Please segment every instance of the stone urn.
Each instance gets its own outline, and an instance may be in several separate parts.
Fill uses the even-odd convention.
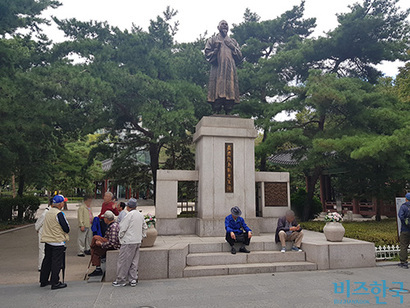
[[[152,247],[154,244],[156,240],[158,233],[156,229],[153,224],[150,224],[146,232],[146,238],[143,238],[143,240],[141,244],[141,247]]]
[[[327,222],[323,229],[323,231],[327,240],[333,242],[341,242],[345,233],[345,229],[341,223],[339,222]]]

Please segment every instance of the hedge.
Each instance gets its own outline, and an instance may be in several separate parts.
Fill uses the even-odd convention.
[[[374,221],[354,222],[343,222],[343,227],[344,225],[346,231],[344,236],[351,238],[372,242],[377,246],[390,245],[398,245],[397,226],[396,219],[388,219],[378,222]],[[302,222],[301,224],[302,228],[313,231],[323,232],[323,228],[326,222],[318,221],[311,221],[309,222]]]
[[[9,198],[11,197],[0,198],[0,221],[7,221],[12,220],[13,211],[18,211],[17,219],[21,220],[25,219],[26,220],[33,220],[36,212],[40,205],[40,201],[38,197],[32,196],[22,196],[24,197]]]

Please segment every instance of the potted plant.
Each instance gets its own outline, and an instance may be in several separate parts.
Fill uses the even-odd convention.
[[[143,215],[148,228],[146,232],[146,238],[144,238],[142,242],[141,247],[152,247],[154,244],[156,240],[158,233],[156,229],[155,230],[156,219],[154,215],[150,214]]]
[[[327,222],[323,229],[325,236],[328,241],[337,242],[341,242],[345,233],[345,229],[341,223],[343,219],[342,215],[336,212],[328,212],[326,216],[325,217],[325,221]]]

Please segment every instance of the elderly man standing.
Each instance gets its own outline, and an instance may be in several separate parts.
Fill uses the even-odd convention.
[[[291,249],[294,251],[303,251],[300,249],[303,237],[303,232],[300,226],[296,221],[294,212],[292,210],[288,210],[284,216],[278,219],[277,229],[276,230],[275,241],[277,244],[280,240],[282,247],[281,252],[286,252],[286,241],[293,241],[295,242]]]
[[[116,207],[116,204],[113,199],[114,199],[114,195],[110,192],[106,192],[104,195],[104,202],[103,202],[100,214],[98,216],[100,220],[101,230],[102,236],[104,236],[107,229],[107,226],[104,221],[103,218],[104,213],[108,210],[112,211],[116,216],[120,215]]]
[[[108,226],[104,237],[99,236],[97,235],[93,237],[91,244],[91,261],[93,266],[96,266],[96,268],[93,272],[88,275],[89,277],[96,276],[100,276],[104,274],[101,268],[101,258],[105,257],[107,250],[115,250],[120,248],[119,235],[119,224],[115,221],[115,217],[112,211],[106,211],[103,216],[104,222]]]
[[[136,210],[137,204],[137,199],[131,198],[127,204],[128,213],[121,222],[120,225],[119,237],[121,246],[118,258],[117,269],[117,279],[111,284],[115,287],[122,287],[126,285],[126,281],[128,280],[131,287],[135,287],[138,282],[139,249],[141,244],[142,238],[146,236],[147,225],[146,225],[144,217],[140,212]]]
[[[93,220],[93,215],[91,206],[92,200],[92,195],[86,195],[83,200],[83,204],[81,204],[77,211],[78,227],[78,252],[77,256],[81,257],[85,257],[85,254],[90,255],[90,245],[93,237],[91,227]]]
[[[236,206],[231,208],[231,214],[225,218],[226,240],[230,245],[232,254],[236,254],[236,250],[234,246],[234,242],[238,242],[243,243],[239,251],[245,253],[250,253],[250,251],[245,248],[245,245],[249,245],[252,235],[252,231],[247,225],[244,220],[241,216],[242,213],[238,206]]]
[[[399,252],[400,261],[399,266],[403,268],[408,269],[408,247],[410,243],[410,193],[405,194],[406,202],[402,204],[399,210],[398,216],[401,222],[400,243],[400,254]]]
[[[66,249],[65,244],[69,239],[68,232],[69,234],[70,228],[64,213],[60,211],[64,206],[65,198],[61,195],[54,196],[51,208],[45,216],[44,221],[41,242],[45,243],[45,256],[41,267],[40,278],[40,286],[44,287],[51,284],[51,289],[53,290],[67,287],[67,284],[59,281],[59,277],[60,269],[64,271],[65,257],[65,253]],[[49,281],[50,274],[51,272],[51,281]]]

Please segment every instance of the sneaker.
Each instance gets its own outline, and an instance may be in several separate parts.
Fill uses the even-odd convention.
[[[103,274],[103,272],[101,268],[96,268],[93,272],[88,275],[89,277],[98,276],[102,276]]]
[[[130,286],[132,287],[136,287],[138,283],[138,278],[137,280],[133,280],[130,282]]]
[[[404,269],[408,269],[409,267],[407,262],[402,262],[398,264],[398,266],[404,268]]]
[[[302,250],[299,248],[295,246],[294,247],[293,245],[292,250],[295,251],[301,252]]]
[[[231,254],[236,254],[236,250],[235,247],[232,246],[231,250]]]
[[[243,253],[249,253],[251,252],[244,247],[241,247],[239,251]]]
[[[86,255],[91,255],[91,251],[89,250],[85,250],[84,253]]]
[[[78,253],[77,256],[80,257],[85,257],[85,254],[83,253]]]
[[[112,284],[113,287],[125,287],[126,285],[126,283],[120,283],[116,281],[115,280]]]
[[[283,253],[285,253],[286,252],[286,248],[284,247],[283,246],[280,252]]]

